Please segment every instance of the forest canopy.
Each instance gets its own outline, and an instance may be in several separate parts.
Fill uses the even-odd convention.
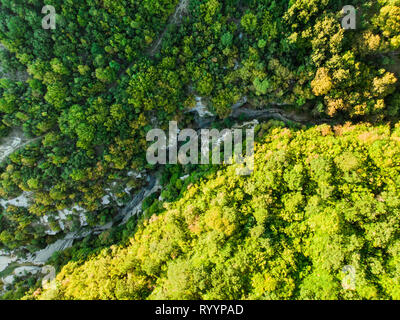
[[[197,128],[205,123],[213,128],[228,127],[247,118],[234,116],[242,109],[269,117],[255,117],[261,124],[257,149],[257,168],[251,178],[235,177],[231,168],[192,166],[163,167],[160,200],[154,195],[144,202],[143,217],[96,239],[82,240],[71,251],[61,252],[52,261],[60,270],[57,290],[45,290],[41,298],[143,299],[148,298],[253,299],[348,299],[400,298],[398,223],[400,81],[400,0],[102,0],[48,0],[45,4],[55,7],[56,29],[42,29],[43,2],[38,0],[0,0],[0,138],[21,137],[21,144],[0,161],[0,250],[25,257],[86,226],[93,228],[113,222],[125,204],[142,192],[157,168],[146,161],[146,134],[153,128],[168,129],[168,121],[177,121],[180,128]],[[357,290],[343,290],[340,273],[347,264],[357,269]],[[356,29],[346,29],[342,27],[343,9],[347,4],[356,8]],[[286,128],[263,122],[264,118],[284,120]],[[191,187],[179,177],[189,174]],[[26,285],[17,296],[22,296],[27,289]],[[13,199],[27,199],[19,204]]]

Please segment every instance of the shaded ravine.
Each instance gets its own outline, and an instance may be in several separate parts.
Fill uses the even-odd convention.
[[[237,103],[232,106],[230,115],[224,120],[229,119],[236,121],[236,122],[243,118],[246,118],[242,121],[262,120],[261,121],[273,120],[272,119],[281,121],[287,124],[310,125],[333,124],[337,123],[333,119],[317,118],[313,118],[304,114],[299,114],[294,111],[286,111],[278,107],[281,106],[290,106],[286,104],[271,103],[269,106],[264,106],[264,109],[257,109],[248,103],[247,97],[242,97]],[[196,104],[196,108],[186,111],[189,112],[197,111],[198,115],[195,118],[195,122],[198,129],[206,129],[214,123],[222,120],[217,118],[219,116],[210,114],[210,113],[205,105],[197,106]],[[201,97],[197,97],[201,100]]]
[[[306,125],[317,125],[325,123],[333,123],[333,121],[328,119],[314,119],[298,114],[294,112],[288,112],[282,109],[271,107],[261,110],[252,109],[248,108],[239,108],[233,111],[229,118],[237,119],[244,116],[250,119],[266,120],[273,119],[277,120],[282,121],[287,124],[290,123],[294,123]]]

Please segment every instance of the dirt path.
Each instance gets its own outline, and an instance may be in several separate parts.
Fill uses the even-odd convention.
[[[0,142],[1,142],[0,147],[0,163],[4,160],[11,154],[17,150],[21,148],[42,138],[43,137],[39,137],[32,139],[26,139],[21,129],[17,128],[14,128],[8,136],[1,139]]]
[[[181,0],[177,6],[173,15],[170,17],[168,22],[164,30],[160,36],[153,44],[148,51],[148,55],[153,58],[156,53],[157,53],[161,45],[163,39],[167,31],[168,27],[172,24],[179,24],[183,17],[187,12],[188,7],[189,3],[189,0]]]

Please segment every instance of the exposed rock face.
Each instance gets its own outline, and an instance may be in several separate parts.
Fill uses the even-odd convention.
[[[27,139],[21,129],[17,128],[14,128],[8,136],[1,139],[0,148],[0,162],[4,161],[7,157],[17,150],[25,146],[30,143],[32,143],[40,139],[42,137],[38,137],[33,139]]]
[[[26,274],[35,274],[39,272],[41,268],[40,267],[32,266],[21,266],[23,267],[19,267],[14,270],[14,275],[18,277],[24,276]]]
[[[31,200],[30,197],[32,193],[28,192],[23,192],[21,195],[13,199],[8,200],[0,199],[0,204],[5,208],[6,208],[10,205],[12,205],[18,207],[23,207],[28,208]]]
[[[16,260],[16,258],[13,258],[9,256],[3,255],[1,255],[0,258],[0,272],[6,269],[9,264]]]

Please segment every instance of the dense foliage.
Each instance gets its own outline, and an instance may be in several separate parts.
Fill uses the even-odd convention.
[[[88,217],[92,225],[108,219],[109,210],[104,211],[101,200],[111,182],[120,181],[119,189],[113,187],[116,197],[128,196],[122,191],[128,182],[126,170],[138,170],[144,166],[144,159],[136,155],[143,152],[145,131],[137,130],[145,125],[144,106],[133,108],[125,91],[129,78],[124,74],[128,66],[137,71],[138,81],[142,82],[142,74],[148,77],[154,72],[143,51],[149,46],[163,27],[174,8],[175,3],[171,1],[57,1],[48,4],[55,5],[57,14],[57,29],[50,32],[41,28],[41,1],[22,1],[2,1],[1,12],[0,37],[2,42],[28,70],[30,76],[27,82],[2,80],[0,87],[0,109],[3,122],[2,133],[9,127],[22,126],[27,136],[38,137],[34,142],[18,150],[1,164],[1,177],[0,196],[12,198],[24,191],[33,192],[33,203],[28,210],[9,206],[6,213],[0,216],[2,226],[0,235],[1,245],[13,249],[22,244],[32,248],[43,245],[44,235],[37,223],[39,217],[44,215],[57,217],[59,210],[73,207],[78,204],[89,211]],[[71,215],[70,229],[79,224],[78,217]],[[60,230],[57,221],[50,226],[56,231]],[[136,181],[130,181],[133,187],[141,184]],[[124,82],[124,89],[119,88],[119,82]]]
[[[400,201],[400,126],[392,130],[389,126],[347,125],[331,128],[325,125],[306,130],[292,130],[276,127],[268,128],[271,124],[263,126],[259,134],[267,133],[256,147],[256,170],[251,177],[236,176],[234,165],[211,174],[196,184],[190,184],[179,200],[164,205],[164,209],[144,222],[128,245],[110,247],[83,263],[71,262],[57,275],[56,286],[38,296],[47,299],[291,299],[365,299],[400,298],[400,251],[399,233]],[[341,281],[344,276],[342,269],[346,265],[353,265],[356,271],[356,290],[344,290]]]

